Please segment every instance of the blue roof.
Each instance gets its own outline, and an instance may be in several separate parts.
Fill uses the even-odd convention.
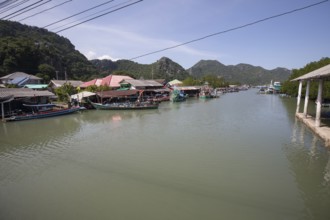
[[[26,84],[24,87],[32,89],[43,89],[48,87],[48,84]]]
[[[11,83],[9,84],[12,84],[19,85],[23,83],[29,79],[28,77],[17,77],[9,82]]]

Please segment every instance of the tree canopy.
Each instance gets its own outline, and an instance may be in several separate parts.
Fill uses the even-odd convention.
[[[281,92],[289,95],[294,97],[298,95],[298,90],[299,82],[291,82],[291,80],[306,74],[320,68],[329,64],[330,64],[330,58],[323,58],[318,61],[312,62],[308,64],[304,67],[300,69],[293,69],[292,74],[287,81],[285,81],[282,85],[282,87]],[[317,97],[318,86],[318,82],[312,82],[310,88],[310,95],[309,95],[311,99],[316,99]],[[330,99],[330,82],[325,82],[324,84],[323,95],[324,99]],[[303,87],[302,96],[306,95],[305,94],[306,86]]]

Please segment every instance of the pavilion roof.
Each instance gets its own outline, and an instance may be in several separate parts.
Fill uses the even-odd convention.
[[[327,65],[321,68],[315,70],[306,74],[296,78],[290,81],[312,80],[315,79],[319,79],[330,78],[330,64]]]

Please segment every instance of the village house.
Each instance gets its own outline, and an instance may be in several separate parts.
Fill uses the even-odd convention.
[[[33,75],[30,75],[26,73],[22,72],[15,72],[8,75],[4,76],[0,78],[1,83],[5,85],[14,85],[18,87],[23,87],[27,84],[40,84],[42,80],[42,79]]]

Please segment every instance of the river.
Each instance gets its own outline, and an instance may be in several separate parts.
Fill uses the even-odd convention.
[[[325,147],[323,142],[299,121],[294,118],[296,100],[275,95],[258,95],[255,89],[222,95],[219,99],[206,100],[190,99],[182,103],[162,102],[158,110],[127,111],[101,111],[93,110],[66,116],[45,119],[8,123],[0,123],[0,219],[7,220],[73,220],[96,219],[127,220],[132,219],[151,220],[252,219],[273,220],[284,219],[330,219],[330,149]]]

